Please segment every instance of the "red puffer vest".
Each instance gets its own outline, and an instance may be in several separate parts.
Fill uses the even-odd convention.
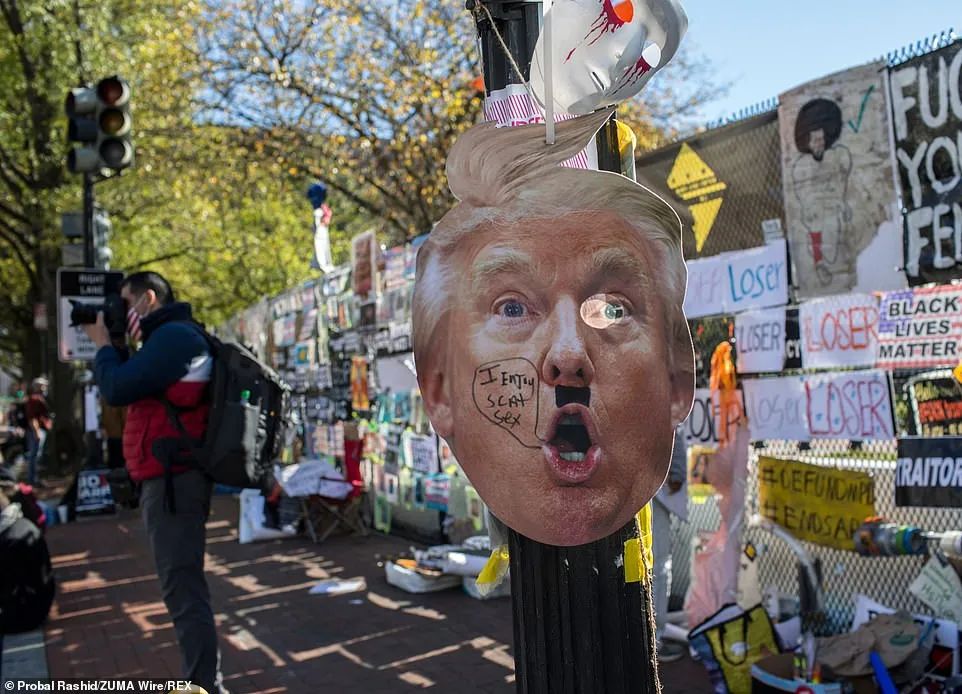
[[[154,454],[153,447],[155,441],[162,438],[181,439],[181,434],[171,421],[164,403],[155,397],[135,402],[129,406],[123,436],[123,449],[127,468],[132,480],[136,482],[164,476],[164,467]],[[205,402],[207,387],[211,376],[212,359],[208,353],[194,359],[187,374],[179,381],[168,387],[165,393],[168,400],[180,410],[180,420],[189,436],[198,440],[205,434],[209,412],[209,403]],[[185,466],[174,466],[172,470],[175,474],[190,469]]]

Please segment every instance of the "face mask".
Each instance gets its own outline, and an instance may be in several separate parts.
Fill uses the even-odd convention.
[[[688,18],[678,0],[555,0],[549,12],[552,25],[552,68],[553,96],[556,112],[579,115],[622,102],[636,95],[659,69],[670,61],[687,29]],[[535,47],[531,68],[531,88],[541,105],[545,105],[544,36],[543,31]]]
[[[147,295],[143,295],[136,303],[127,310],[126,333],[132,342],[139,342],[141,336],[140,321],[142,317],[136,310],[136,309]]]

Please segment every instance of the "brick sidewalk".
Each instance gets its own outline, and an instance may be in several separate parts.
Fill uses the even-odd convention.
[[[363,540],[339,535],[318,546],[300,538],[242,545],[237,542],[237,500],[216,496],[208,530],[207,570],[221,641],[225,682],[233,694],[335,691],[396,692],[425,688],[454,692],[514,692],[510,600],[474,601],[456,589],[423,596],[410,595],[387,585],[376,558],[404,550],[408,544],[400,539],[375,535]],[[46,629],[46,653],[51,677],[179,677],[181,668],[173,631],[163,605],[137,511],[52,527],[47,535],[58,578],[58,596]],[[710,691],[703,667],[687,659],[662,668],[665,692]],[[339,596],[308,595],[308,589],[321,579],[365,577],[367,590]]]

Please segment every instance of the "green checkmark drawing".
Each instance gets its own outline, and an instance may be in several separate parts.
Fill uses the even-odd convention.
[[[867,104],[870,97],[875,88],[875,85],[870,85],[862,100],[859,112],[857,122],[850,121],[849,119],[848,124],[855,133],[858,133],[861,126]]]

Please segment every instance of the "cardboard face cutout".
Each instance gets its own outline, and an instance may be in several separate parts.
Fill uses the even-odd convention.
[[[677,0],[554,0],[546,20],[552,22],[553,39],[551,48],[553,100],[558,111],[573,114],[587,114],[597,109],[622,102],[637,94],[658,70],[673,57],[687,28],[687,16]],[[531,68],[531,87],[543,107],[546,100],[544,65],[545,59],[544,33],[536,43]]]
[[[598,540],[620,529],[657,491],[667,474],[675,425],[687,415],[693,396],[694,357],[682,306],[686,276],[680,249],[681,221],[664,200],[619,174],[563,168],[560,164],[582,148],[611,114],[602,112],[560,123],[556,145],[545,146],[542,126],[495,129],[491,123],[474,127],[459,138],[446,162],[449,185],[460,202],[435,228],[419,253],[413,310],[414,350],[420,389],[434,428],[448,443],[481,498],[498,518],[525,536],[550,545],[571,546]]]

